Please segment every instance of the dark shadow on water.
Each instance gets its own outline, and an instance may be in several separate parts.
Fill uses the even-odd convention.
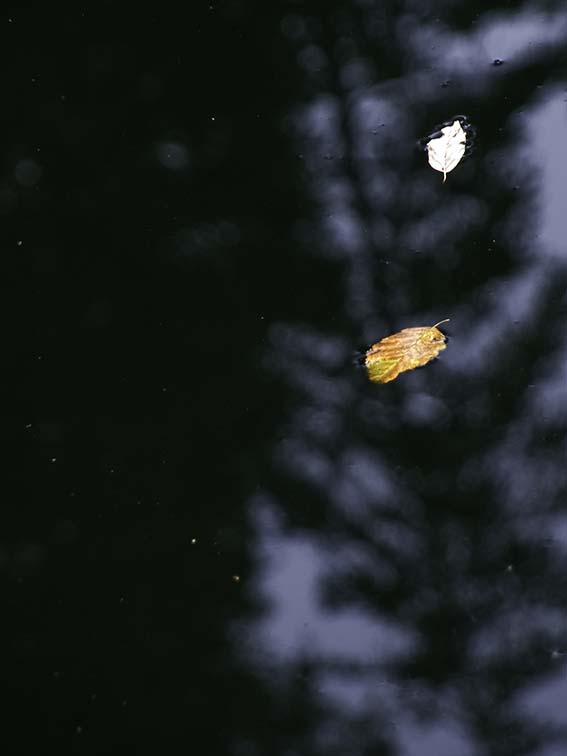
[[[497,2],[486,15],[470,4],[333,3],[203,6],[188,25],[173,17],[135,18],[115,13],[111,35],[104,13],[66,18],[48,40],[39,33],[41,17],[21,10],[9,55],[16,75],[4,94],[10,105],[1,135],[6,146],[0,193],[3,244],[14,283],[6,297],[15,326],[7,336],[10,368],[18,365],[4,430],[15,461],[8,468],[0,544],[3,615],[0,633],[16,755],[48,742],[62,753],[198,752],[239,756],[557,756],[566,745],[565,720],[556,704],[565,693],[566,624],[565,325],[566,260],[543,237],[563,243],[564,231],[542,227],[553,167],[543,162],[533,137],[543,107],[562,98],[560,4],[531,2],[519,10]],[[351,363],[352,350],[408,326],[432,324],[446,318],[450,342],[440,359],[385,386],[371,385]],[[443,182],[416,145],[452,113],[465,113],[476,129],[475,150]],[[492,52],[495,38],[509,50]]]

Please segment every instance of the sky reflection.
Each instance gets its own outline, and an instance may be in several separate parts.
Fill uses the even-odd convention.
[[[564,668],[564,535],[550,546],[549,533],[564,533],[565,448],[558,442],[566,423],[564,314],[560,324],[561,282],[566,280],[563,204],[566,166],[563,144],[565,92],[557,88],[517,87],[514,73],[537,68],[559,42],[566,15],[530,11],[484,14],[469,32],[402,15],[396,30],[407,46],[407,70],[397,77],[381,76],[379,59],[371,62],[363,53],[366,5],[346,13],[357,31],[335,41],[301,16],[286,17],[281,28],[292,41],[312,90],[293,112],[294,132],[312,199],[309,253],[342,261],[342,309],[331,322],[310,328],[308,345],[305,325],[276,324],[265,362],[285,376],[294,395],[294,407],[282,421],[280,441],[273,450],[272,504],[282,524],[268,533],[258,525],[259,548],[267,565],[261,589],[274,608],[256,630],[261,646],[284,660],[309,658],[324,695],[355,717],[378,712],[393,724],[388,739],[403,756],[493,754],[491,737],[502,738],[499,753],[558,755],[551,722],[565,726],[556,701],[567,696]],[[450,316],[450,346],[438,365],[403,377],[391,390],[364,386],[347,364],[344,345],[355,337],[368,342],[395,328],[432,322]],[[414,144],[439,118],[469,108],[480,137],[477,151],[441,185]],[[340,345],[333,360],[321,358],[331,344]],[[545,342],[538,344],[538,328],[547,328]],[[303,508],[313,506],[313,523]],[[514,735],[508,729],[524,718]]]

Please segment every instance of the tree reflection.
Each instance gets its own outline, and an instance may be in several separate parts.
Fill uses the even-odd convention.
[[[558,3],[532,1],[521,11],[500,0],[484,15],[473,2],[380,2],[248,3],[191,4],[191,25],[166,12],[90,11],[54,17],[50,6],[18,9],[6,43],[5,117],[2,122],[6,158],[0,195],[7,254],[19,282],[5,294],[19,330],[7,333],[26,372],[8,409],[7,441],[21,453],[7,475],[19,497],[2,507],[3,670],[15,709],[12,753],[34,753],[48,738],[55,751],[89,753],[194,751],[223,756],[387,756],[493,754],[542,756],[563,734],[538,715],[565,660],[565,550],[559,547],[566,491],[562,442],[565,433],[562,301],[566,266],[539,243],[537,166],[524,149],[523,125],[559,82],[561,46]],[[434,323],[449,316],[451,340],[441,359],[386,386],[371,385],[351,364],[352,351],[407,326]],[[478,130],[476,151],[442,182],[417,146],[421,137],[454,113],[465,113]],[[286,623],[264,582],[274,573],[300,624],[300,651],[265,631]],[[282,582],[281,534],[302,538],[290,583]],[[440,725],[445,746],[426,744],[427,725]],[[510,52],[491,51],[489,36],[507,43]]]
[[[553,39],[533,52],[528,47],[500,72],[482,60],[441,86],[441,65],[422,69],[425,38],[433,44],[441,38],[432,20],[397,14],[387,2],[376,8],[368,4],[333,4],[318,15],[286,17],[284,27],[306,76],[291,119],[312,200],[312,211],[301,223],[300,238],[314,261],[328,256],[339,263],[343,291],[337,311],[304,316],[298,306],[288,322],[274,329],[270,364],[287,376],[296,402],[284,425],[285,442],[277,445],[269,488],[285,512],[288,529],[308,530],[328,555],[327,576],[320,588],[327,607],[357,606],[370,618],[388,619],[415,637],[405,653],[380,661],[374,669],[316,654],[317,674],[353,679],[384,675],[402,691],[400,705],[435,720],[442,701],[451,700],[451,712],[475,754],[535,754],[566,734],[527,709],[522,699],[558,671],[557,653],[564,643],[565,553],[551,537],[567,491],[563,465],[564,416],[546,395],[561,383],[562,317],[565,266],[537,247],[534,168],[519,161],[521,136],[513,118],[539,100],[539,86],[554,80],[559,49]],[[450,316],[453,339],[440,363],[403,378],[386,389],[366,384],[347,365],[348,344],[371,342],[400,327],[433,322]],[[450,175],[445,189],[413,145],[434,123],[464,111],[479,130],[477,154]],[[353,754],[397,752],[395,734],[375,742],[372,727],[363,742],[345,741],[343,747]],[[385,711],[378,695],[375,705],[361,704],[357,716],[381,717]],[[461,24],[468,12],[462,3],[454,17]]]

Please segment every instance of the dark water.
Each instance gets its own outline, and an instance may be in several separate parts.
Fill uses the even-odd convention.
[[[566,302],[566,11],[562,2],[494,3],[481,13],[473,2],[231,2],[124,9],[106,2],[60,12],[37,2],[3,12],[0,223],[5,289],[4,435],[12,454],[6,457],[0,538],[2,688],[10,705],[3,707],[2,753],[155,754],[191,753],[238,756],[554,756],[567,753],[567,655]],[[432,324],[447,317],[450,342],[439,360],[383,386],[370,384],[352,365],[352,352],[404,327]],[[476,129],[475,151],[442,182],[418,147],[418,140],[454,114],[465,114]]]

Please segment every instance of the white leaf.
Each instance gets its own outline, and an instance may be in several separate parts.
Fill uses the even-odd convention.
[[[450,126],[446,126],[441,129],[441,136],[432,139],[427,143],[428,161],[432,168],[443,173],[444,177],[442,181],[446,181],[446,174],[455,168],[462,158],[465,152],[466,134],[461,125],[460,120],[455,120]]]

